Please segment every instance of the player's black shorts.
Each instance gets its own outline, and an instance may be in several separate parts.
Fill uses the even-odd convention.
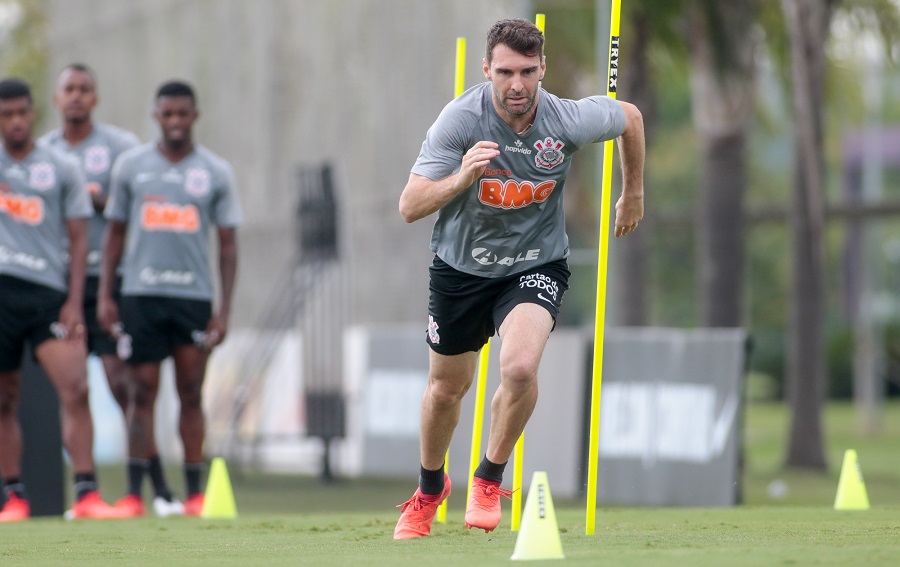
[[[87,342],[88,352],[100,355],[116,355],[116,341],[101,328],[97,315],[97,294],[99,286],[99,276],[86,276],[83,305],[85,323],[87,328]],[[118,306],[120,303],[121,278],[117,277],[114,285],[113,298]]]
[[[155,296],[135,296],[123,295],[120,304],[120,317],[126,334],[131,337],[131,354],[125,362],[132,364],[161,361],[171,355],[176,346],[202,343],[206,327],[211,317],[212,309],[210,301]]]
[[[66,299],[66,294],[58,290],[12,276],[0,275],[0,371],[4,372],[18,369],[21,365],[25,342],[28,341],[34,351],[44,341],[55,337],[51,328],[58,320],[60,311]]]
[[[516,305],[523,303],[532,303],[540,305],[547,309],[555,321],[565,292],[568,288],[569,270],[565,259],[550,262],[511,276],[496,278],[489,278],[472,275],[456,270],[436,256],[429,270],[430,278],[429,320],[426,341],[435,352],[445,355],[453,355],[480,350]]]

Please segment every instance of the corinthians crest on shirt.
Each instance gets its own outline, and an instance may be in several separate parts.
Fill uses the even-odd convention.
[[[534,146],[537,150],[535,157],[535,163],[540,168],[551,169],[564,162],[565,156],[562,150],[564,143],[551,137],[547,137],[542,140],[535,142]]]
[[[189,194],[195,197],[203,197],[209,193],[211,184],[209,171],[198,168],[188,168],[185,174],[185,191]]]
[[[43,191],[52,188],[56,182],[55,168],[50,164],[42,162],[32,164],[29,168],[29,184],[33,189]]]
[[[84,155],[84,167],[86,172],[94,174],[99,174],[108,170],[111,162],[110,152],[109,148],[102,146],[94,146],[87,149]]]

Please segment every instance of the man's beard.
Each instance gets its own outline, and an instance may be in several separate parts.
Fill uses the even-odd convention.
[[[519,109],[514,110],[508,106],[505,101],[506,99],[499,94],[495,89],[495,93],[499,102],[499,106],[507,113],[514,116],[522,116],[528,114],[533,108],[536,96],[536,91],[529,97],[527,97],[526,103]]]

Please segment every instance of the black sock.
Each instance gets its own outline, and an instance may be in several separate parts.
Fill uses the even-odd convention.
[[[18,498],[27,500],[27,494],[24,485],[18,477],[5,478],[2,483],[4,496],[8,499],[11,494],[15,494]]]
[[[189,497],[193,495],[202,493],[201,486],[201,475],[204,468],[204,463],[184,463],[184,470],[186,485],[186,496]]]
[[[475,477],[494,482],[502,482],[502,479],[505,468],[508,461],[501,464],[494,463],[488,460],[485,455],[474,473]]]
[[[79,500],[86,495],[91,492],[98,490],[98,485],[96,480],[96,476],[94,472],[90,472],[88,473],[76,473],[74,476],[74,485],[75,501]]]
[[[156,455],[150,458],[148,465],[148,470],[151,481],[153,485],[155,496],[160,497],[169,502],[172,502],[172,493],[166,483],[160,457]]]
[[[422,493],[429,495],[438,495],[444,490],[445,478],[444,466],[442,465],[438,470],[429,470],[421,466],[420,467],[419,486]]]
[[[148,469],[148,461],[141,459],[129,459],[127,467],[128,487],[128,494],[141,497],[142,493],[142,485],[144,477]]]

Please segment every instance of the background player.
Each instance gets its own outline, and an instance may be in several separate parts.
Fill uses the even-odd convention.
[[[91,116],[98,102],[96,74],[84,64],[75,63],[67,66],[59,74],[53,99],[61,117],[62,127],[46,134],[39,140],[74,157],[78,162],[85,177],[94,212],[88,221],[87,277],[85,282],[84,313],[87,330],[88,351],[100,357],[113,396],[125,416],[128,400],[128,375],[126,365],[116,354],[116,340],[99,326],[96,310],[102,240],[106,222],[102,214],[108,198],[110,176],[113,164],[121,153],[141,143],[135,134],[111,125],[95,122]],[[139,468],[148,470],[154,490],[154,511],[160,516],[183,514],[183,506],[173,495],[166,482],[160,457],[154,443],[149,459],[129,462],[128,470]],[[116,278],[113,292],[114,300],[119,296],[120,278]]]
[[[236,228],[242,219],[232,169],[226,161],[192,140],[192,128],[199,115],[193,89],[185,82],[173,81],[160,85],[155,98],[154,116],[161,130],[161,139],[126,152],[114,166],[110,198],[105,214],[109,222],[103,248],[98,309],[102,326],[111,331],[120,321],[132,341],[132,354],[126,361],[131,367],[136,386],[129,407],[129,455],[135,459],[147,459],[153,445],[154,405],[158,391],[161,360],[173,356],[176,385],[181,404],[178,429],[183,443],[186,486],[185,515],[200,515],[204,503],[201,479],[205,430],[201,396],[208,353],[226,337],[237,263]],[[219,257],[220,295],[216,312],[212,310],[213,289],[209,258],[209,231],[217,227]],[[124,257],[121,314],[112,298],[112,281],[127,241],[128,254]],[[130,479],[128,499],[140,499],[140,478]]]
[[[20,367],[26,340],[56,390],[61,408],[62,439],[69,456],[75,479],[74,491],[75,501],[70,513],[73,518],[109,518],[122,517],[118,510],[102,501],[99,495],[93,457],[93,426],[89,407],[84,323],[82,305],[87,249],[86,223],[92,211],[83,176],[74,161],[53,149],[36,145],[32,137],[35,114],[29,85],[18,79],[0,80],[0,132],[4,140],[0,153],[0,470],[6,502],[0,513],[0,522],[24,520],[30,516],[30,504],[21,478],[22,434],[17,415],[21,386]],[[68,265],[62,244],[68,242]]]

